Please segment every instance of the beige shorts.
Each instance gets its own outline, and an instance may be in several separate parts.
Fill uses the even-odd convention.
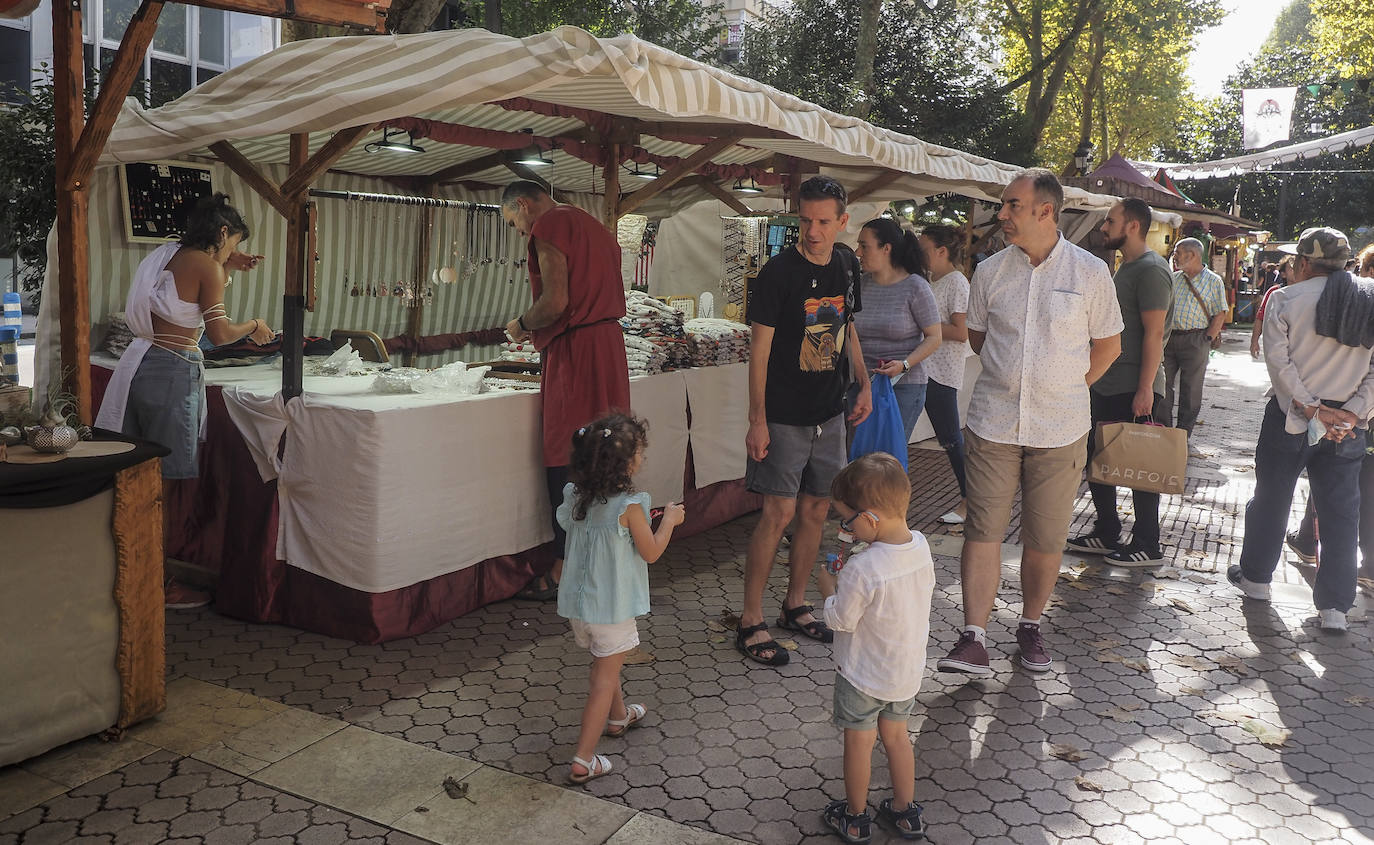
[[[965,539],[976,542],[1002,542],[1009,524],[1014,500],[1019,487],[1022,493],[1020,540],[1024,547],[1044,554],[1063,552],[1086,460],[1086,434],[1071,444],[1052,448],[1034,448],[988,441],[967,429],[967,458],[966,462],[967,512],[964,533]]]
[[[578,619],[569,619],[576,642],[580,647],[588,649],[593,656],[598,658],[606,657],[628,651],[639,645],[640,641],[635,617],[622,622],[607,624],[588,623]]]

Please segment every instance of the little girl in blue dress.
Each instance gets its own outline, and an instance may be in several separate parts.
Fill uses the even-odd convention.
[[[642,704],[625,704],[621,687],[621,669],[627,653],[639,644],[636,617],[649,612],[648,564],[657,560],[665,550],[674,528],[686,518],[682,504],[667,505],[657,531],[651,529],[649,494],[635,491],[632,478],[642,464],[647,441],[646,425],[635,417],[616,413],[603,417],[577,430],[573,435],[568,482],[556,518],[567,532],[566,557],[558,594],[558,614],[569,619],[576,641],[593,655],[588,696],[583,712],[580,735],[568,776],[572,783],[583,783],[612,771],[611,760],[594,752],[602,735],[619,737],[646,717],[647,709]]]

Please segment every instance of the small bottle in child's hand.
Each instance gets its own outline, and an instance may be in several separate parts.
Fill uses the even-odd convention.
[[[843,568],[845,564],[844,557],[836,553],[827,553],[824,567],[829,574],[833,576],[837,575]]]

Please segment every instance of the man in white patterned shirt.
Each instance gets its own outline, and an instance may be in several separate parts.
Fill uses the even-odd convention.
[[[1120,354],[1123,323],[1110,271],[1102,260],[1069,242],[1056,228],[1064,194],[1055,175],[1035,167],[1023,172],[1005,188],[998,217],[1009,246],[979,265],[972,280],[967,319],[970,347],[981,355],[983,370],[974,387],[967,416],[967,517],[961,565],[965,626],[956,647],[936,664],[941,671],[991,675],[985,635],[1000,580],[1000,550],[1018,488],[1022,491],[1021,544],[1022,617],[1016,630],[1022,667],[1042,673],[1052,667],[1040,631],[1040,617],[1055,584],[1086,457],[1086,439],[1091,426],[1089,388]]]
[[[1161,423],[1174,426],[1175,384],[1177,380],[1177,427],[1191,434],[1201,407],[1204,378],[1210,352],[1217,344],[1227,316],[1228,306],[1224,285],[1220,277],[1204,265],[1204,246],[1196,238],[1185,238],[1175,244],[1173,256],[1178,271],[1174,275],[1173,313],[1170,332],[1164,355],[1165,397]],[[1196,458],[1200,453],[1190,444],[1190,454]]]

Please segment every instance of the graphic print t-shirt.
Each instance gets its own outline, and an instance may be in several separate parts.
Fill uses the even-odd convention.
[[[850,283],[850,252],[835,249],[827,266],[810,263],[796,248],[789,248],[768,261],[760,272],[751,291],[748,320],[775,329],[769,359],[765,402],[768,422],[789,425],[818,425],[843,412],[846,377],[842,368],[849,363],[843,354],[847,319],[861,308],[858,285]]]

